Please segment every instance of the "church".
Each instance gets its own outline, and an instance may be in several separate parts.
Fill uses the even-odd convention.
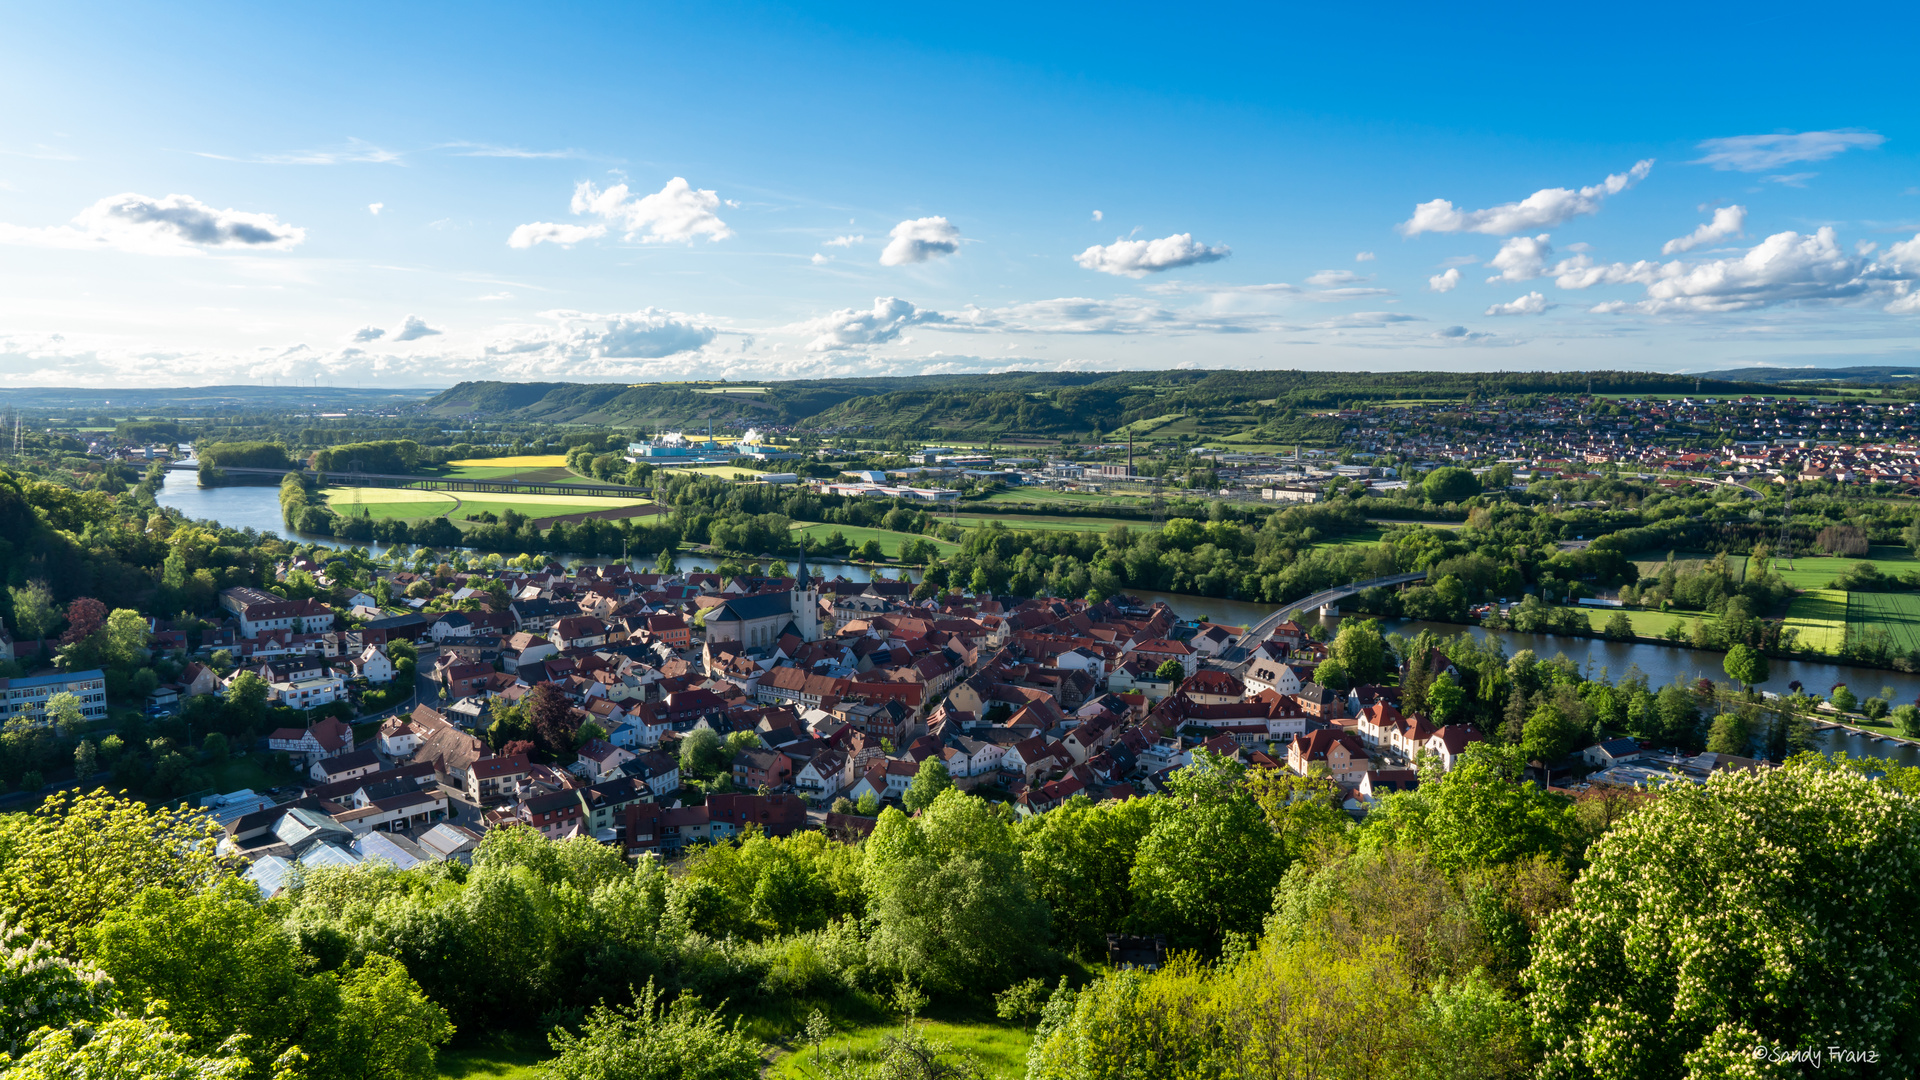
[[[805,641],[816,641],[820,635],[817,587],[809,575],[802,555],[796,569],[795,585],[790,591],[761,593],[731,598],[705,615],[706,639],[710,644],[737,642],[745,649],[770,648],[784,635],[790,633]]]

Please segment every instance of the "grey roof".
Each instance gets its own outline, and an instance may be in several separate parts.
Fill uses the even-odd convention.
[[[789,593],[765,593],[729,599],[707,616],[706,621],[710,623],[717,621],[743,621],[791,615],[791,601]]]

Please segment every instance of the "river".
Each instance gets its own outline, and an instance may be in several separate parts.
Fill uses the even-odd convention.
[[[1450,636],[1464,631],[1501,640],[1509,656],[1529,648],[1544,660],[1562,652],[1584,669],[1596,673],[1604,666],[1614,679],[1636,664],[1655,688],[1677,680],[1689,683],[1702,677],[1725,682],[1721,653],[1672,646],[1508,631],[1410,620],[1382,620],[1382,631],[1410,636],[1424,629]],[[352,546],[332,538],[293,533],[281,522],[277,486],[199,487],[189,474],[175,474],[159,492],[158,501],[195,518],[336,547]],[[1832,663],[1771,659],[1771,679],[1761,687],[1785,694],[1789,682],[1799,681],[1811,692],[1825,696],[1835,684],[1847,684],[1860,699],[1876,695],[1883,686],[1894,689],[1893,703],[1920,702],[1920,676]],[[1138,590],[1133,593],[1146,601],[1163,600],[1182,619],[1208,619],[1230,625],[1253,625],[1273,613],[1272,605]],[[1911,766],[1920,766],[1920,747],[1847,733],[1827,732],[1827,748],[1857,756],[1874,756]],[[810,562],[809,567],[823,574],[866,582],[874,576],[871,568],[853,563]],[[684,554],[676,558],[677,569],[715,570],[720,561],[703,555]],[[1331,634],[1344,616],[1322,617],[1299,616],[1302,625],[1323,622]],[[557,557],[562,565],[595,564],[607,561],[599,558]],[[896,578],[902,571],[896,568],[880,568],[881,577]],[[632,561],[643,569],[653,561],[643,557]],[[916,581],[917,571],[906,571]]]

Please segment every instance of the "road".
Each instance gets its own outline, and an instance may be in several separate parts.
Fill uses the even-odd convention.
[[[1244,642],[1257,643],[1264,640],[1280,622],[1284,621],[1296,612],[1348,597],[1369,588],[1393,585],[1425,580],[1427,572],[1421,571],[1358,582],[1317,593],[1279,608],[1272,614],[1253,627],[1240,639]]]

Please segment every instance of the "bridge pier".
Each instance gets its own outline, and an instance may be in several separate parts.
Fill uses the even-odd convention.
[[[1320,606],[1319,610],[1321,617],[1336,617],[1340,615],[1340,610],[1338,602],[1330,602]]]

